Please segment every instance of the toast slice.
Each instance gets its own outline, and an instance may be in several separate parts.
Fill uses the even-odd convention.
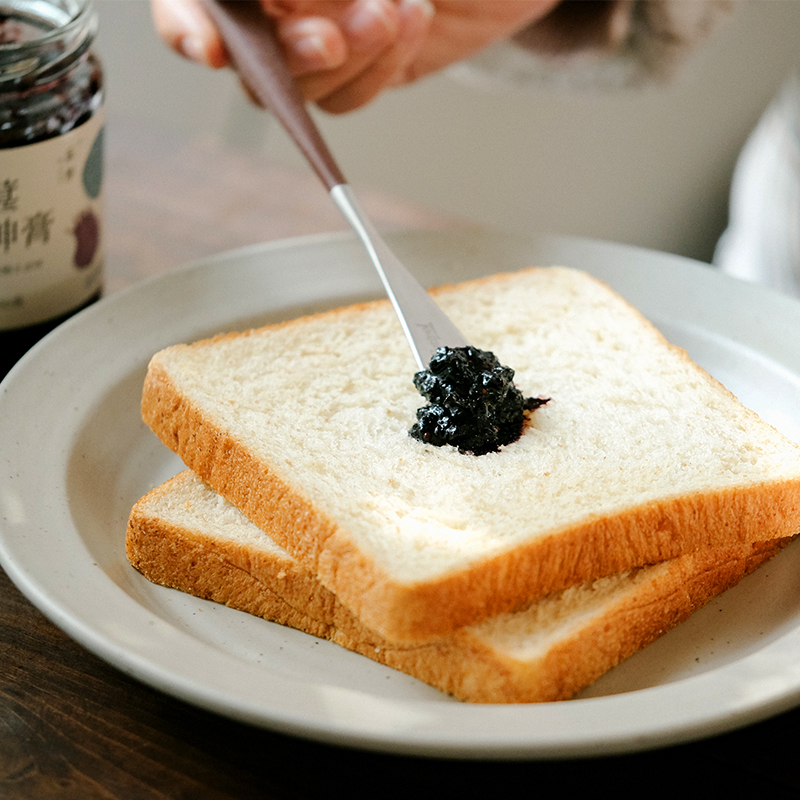
[[[530,416],[518,441],[481,457],[423,444],[407,435],[422,399],[411,384],[416,366],[388,301],[376,301],[160,351],[151,361],[143,390],[142,411],[146,423],[193,471],[293,555],[369,627],[392,642],[423,642],[527,604],[530,600],[586,581],[705,548],[719,548],[790,536],[800,531],[800,449],[746,408],[606,285],[579,270],[551,267],[506,273],[437,290],[436,298],[474,346],[491,351],[516,371],[515,383],[525,395],[552,398]]]
[[[525,703],[568,699],[627,657],[665,633],[781,549],[783,540],[700,552],[563,590],[533,603],[528,608],[467,627],[436,642],[407,646],[390,643],[368,628],[294,558],[187,470],[149,493],[134,506],[129,521],[126,546],[129,560],[148,580],[238,609],[331,641],[405,673],[470,703]]]

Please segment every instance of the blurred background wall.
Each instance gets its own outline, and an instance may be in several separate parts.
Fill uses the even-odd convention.
[[[542,86],[513,89],[481,89],[443,74],[386,94],[367,108],[344,116],[316,115],[351,183],[377,189],[470,220],[518,230],[574,234],[642,245],[709,261],[726,222],[729,185],[736,158],[751,129],[789,74],[800,71],[800,0],[743,0],[736,12],[692,58],[670,85],[620,91],[568,90]],[[236,80],[228,71],[215,72],[187,63],[169,51],[154,34],[147,0],[97,0],[102,24],[98,47],[106,66],[109,120],[115,125],[141,119],[185,137],[212,137],[236,148],[256,149],[281,162],[307,169],[280,128],[243,98]]]

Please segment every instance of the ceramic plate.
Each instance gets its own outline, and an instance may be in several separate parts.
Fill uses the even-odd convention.
[[[130,507],[140,496],[182,468],[139,420],[140,390],[149,356],[164,346],[296,315],[314,309],[380,295],[380,284],[356,239],[344,234],[273,243],[216,257],[108,297],[55,331],[23,358],[0,387],[0,562],[20,589],[57,625],[90,650],[135,678],[184,700],[253,725],[340,745],[428,756],[503,758],[550,758],[628,752],[707,736],[763,718],[800,703],[800,549],[793,546],[665,637],[608,674],[574,701],[537,705],[481,706],[462,704],[410,678],[323,641],[147,582],[126,563],[123,538]],[[537,264],[581,267],[607,281],[745,402],[795,441],[800,439],[800,302],[726,278],[697,262],[633,248],[585,240],[517,237],[481,230],[390,236],[394,249],[423,282],[434,284]]]

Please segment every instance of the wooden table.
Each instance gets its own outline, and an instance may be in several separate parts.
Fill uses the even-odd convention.
[[[343,792],[349,797],[484,797],[551,788],[596,791],[607,785],[615,794],[636,796],[657,788],[668,794],[690,787],[698,791],[752,793],[758,797],[796,797],[800,784],[796,759],[800,709],[723,736],[653,752],[601,759],[560,762],[492,762],[421,759],[356,751],[304,741],[239,724],[192,707],[130,679],[80,647],[43,617],[0,571],[0,797],[4,800],[103,800],[310,798]],[[108,286],[109,292],[205,255],[267,240],[346,227],[312,174],[280,168],[253,154],[227,152],[211,142],[179,140],[160,132],[120,123],[110,125],[107,177]],[[439,227],[459,222],[374,193],[359,193],[364,205],[383,227]]]

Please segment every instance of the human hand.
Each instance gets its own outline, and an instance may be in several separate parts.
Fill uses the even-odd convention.
[[[365,105],[388,87],[406,84],[468,57],[494,42],[500,41],[548,14],[560,0],[257,0],[274,22],[289,68],[305,98],[332,113],[342,113]],[[159,34],[173,49],[190,59],[217,69],[230,64],[225,47],[199,0],[152,0],[153,17]]]

